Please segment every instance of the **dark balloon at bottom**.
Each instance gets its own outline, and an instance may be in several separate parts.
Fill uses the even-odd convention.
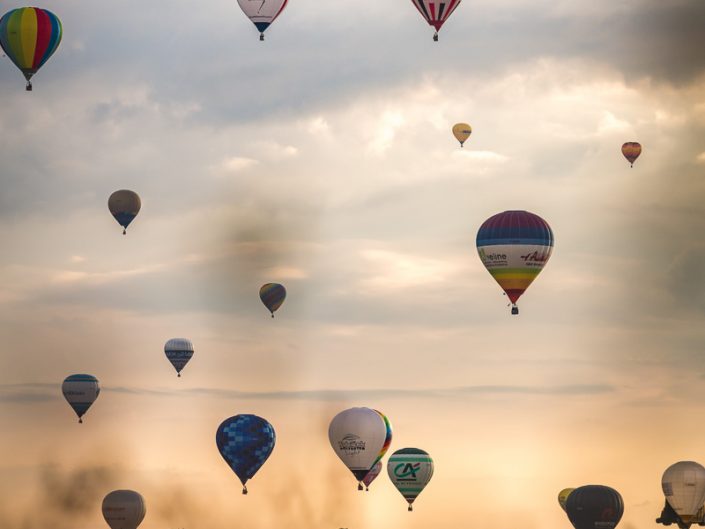
[[[616,490],[606,486],[598,485],[586,485],[575,489],[571,492],[566,501],[566,511],[571,522],[576,529],[613,529],[618,524],[622,517],[624,509],[622,497]]]

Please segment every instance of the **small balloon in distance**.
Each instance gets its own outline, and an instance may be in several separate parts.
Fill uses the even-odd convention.
[[[83,422],[82,418],[98,397],[100,393],[100,385],[98,380],[95,376],[87,374],[75,374],[67,377],[62,384],[62,392],[65,398],[76,414],[79,419],[79,423]]]
[[[123,229],[123,235],[126,235],[126,229],[135,218],[141,209],[141,200],[138,194],[133,191],[124,189],[113,192],[110,196],[108,202],[108,207],[110,212],[118,223]]]
[[[270,312],[272,318],[274,318],[274,312],[277,311],[286,299],[286,290],[283,285],[276,283],[266,283],[259,289],[259,295],[262,302]]]
[[[453,135],[460,144],[461,147],[463,147],[464,143],[470,136],[472,132],[472,129],[470,125],[466,123],[458,123],[453,126],[452,131]]]
[[[191,341],[183,338],[172,338],[165,343],[164,350],[166,357],[175,369],[178,377],[181,377],[181,372],[192,357],[194,353],[193,345]]]

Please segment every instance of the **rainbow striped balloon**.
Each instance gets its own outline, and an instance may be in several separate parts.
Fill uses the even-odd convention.
[[[512,304],[512,314],[518,314],[517,301],[541,271],[550,257],[554,246],[553,232],[547,222],[537,215],[526,211],[506,211],[491,217],[484,222],[478,231],[476,239],[478,254],[484,265],[493,277],[506,293]]]
[[[62,38],[62,26],[58,17],[49,11],[44,9],[33,7],[24,7],[11,10],[0,19],[0,44],[5,53],[22,72],[27,80],[26,90],[32,90],[31,78],[56,50]]]

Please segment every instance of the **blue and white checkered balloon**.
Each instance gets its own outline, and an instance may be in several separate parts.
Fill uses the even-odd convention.
[[[276,439],[274,428],[268,421],[255,415],[247,414],[241,414],[226,419],[218,428],[216,435],[216,444],[222,456],[239,478],[243,485],[243,494],[247,494],[246,482],[251,479],[272,453]]]

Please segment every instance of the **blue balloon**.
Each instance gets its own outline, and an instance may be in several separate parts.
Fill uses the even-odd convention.
[[[216,433],[216,443],[219,451],[226,462],[239,478],[243,486],[243,494],[247,494],[246,482],[252,478],[272,453],[276,440],[276,436],[273,426],[263,418],[249,414],[241,414],[229,418],[222,422]]]

